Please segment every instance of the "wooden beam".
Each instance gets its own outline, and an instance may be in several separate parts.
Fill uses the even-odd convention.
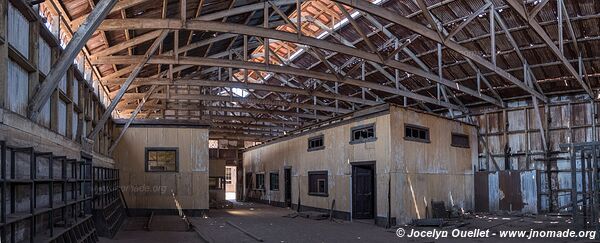
[[[593,92],[588,85],[582,78],[579,74],[577,70],[570,64],[568,60],[558,47],[554,43],[552,39],[546,32],[544,28],[540,25],[538,21],[533,18],[528,18],[527,8],[526,10],[521,1],[513,0],[507,0],[506,2],[525,20],[527,21],[529,25],[541,38],[546,44],[549,48],[562,63],[565,68],[570,72],[577,81],[583,89],[584,89],[591,99],[595,99]]]
[[[223,23],[211,21],[207,21],[191,20],[187,22],[185,28],[179,20],[168,19],[164,20],[154,19],[128,19],[126,20],[107,20],[103,22],[101,29],[106,30],[119,30],[124,28],[131,29],[154,29],[158,28],[179,29],[184,29],[200,31],[210,31],[234,33],[245,35],[250,35],[263,37],[307,45],[346,54],[401,70],[442,84],[450,88],[463,92],[501,107],[504,105],[501,102],[493,98],[486,95],[482,95],[478,92],[451,80],[441,79],[436,75],[411,65],[394,60],[382,60],[377,54],[371,53],[358,49],[324,40],[303,36],[299,37],[295,34],[287,32],[250,26],[228,23]],[[102,63],[98,59],[94,63]],[[484,58],[478,57],[482,60],[486,62]],[[507,75],[512,76],[506,72]]]
[[[265,5],[262,3],[257,3],[255,4],[245,5],[238,7],[225,10],[210,14],[200,16],[197,12],[198,17],[194,18],[196,20],[215,20],[235,15],[237,15],[262,9]],[[118,44],[93,55],[93,57],[103,56],[112,54],[121,51],[125,49],[139,44],[145,42],[143,39],[135,40],[143,36],[141,36],[132,39],[123,43]],[[214,39],[214,41],[208,42],[206,40],[195,43],[192,43],[180,48],[178,55],[179,54],[184,53],[190,50],[218,41],[225,39],[231,38],[237,36],[234,34],[223,34],[210,39]],[[278,6],[294,4],[296,2],[293,0],[280,0],[270,4],[274,7]],[[204,4],[201,0],[199,4]],[[118,5],[114,8],[116,9],[120,6]],[[134,3],[132,1],[128,6]],[[133,0],[136,1],[141,1],[139,0]],[[147,1],[149,0],[142,0]]]
[[[362,29],[347,10],[346,9],[345,7],[338,3],[335,3],[336,5],[340,10],[353,27],[359,34],[363,40],[367,45],[371,51],[379,56],[379,58],[383,60],[383,58],[380,54],[377,47],[373,43]]]
[[[483,13],[486,9],[490,7],[492,4],[491,2],[487,2],[487,3],[476,11],[474,12],[467,18],[458,26],[451,31],[445,38],[447,40],[451,39],[453,37],[460,31],[465,27],[474,19],[479,15]]]
[[[129,119],[120,132],[120,133],[116,139],[110,147],[108,151],[108,155],[110,156],[114,150],[132,122],[136,117],[138,113],[139,113],[150,96],[155,90],[158,86],[156,85],[152,85],[142,100],[132,114],[131,114]]]
[[[255,141],[261,141],[266,140],[272,138],[270,137],[261,136],[253,135],[245,135],[226,133],[219,133],[209,132],[209,138],[212,139],[227,139],[234,140]]]
[[[535,18],[539,12],[549,1],[550,0],[543,0],[539,3],[538,3],[528,15],[528,19],[535,19]]]
[[[234,121],[236,120],[242,122],[263,122],[267,123],[280,124],[297,126],[301,126],[302,124],[301,122],[290,120],[286,120],[267,118],[258,118],[247,116],[228,116],[208,115],[204,115],[200,116],[195,116],[200,118],[203,120],[209,120],[230,121]]]
[[[168,64],[189,65],[206,66],[231,67],[241,69],[247,69],[260,70],[266,72],[282,73],[286,74],[306,77],[335,82],[339,82],[360,87],[382,91],[388,93],[399,95],[441,106],[458,110],[465,111],[464,109],[456,105],[446,102],[437,100],[431,97],[422,95],[408,91],[402,90],[372,82],[348,78],[339,81],[335,75],[317,71],[307,70],[285,66],[267,65],[260,63],[247,62],[232,60],[194,57],[180,57],[178,61],[171,57],[162,56],[150,58],[149,63],[156,64]],[[139,57],[124,56],[126,57],[118,57],[121,61],[126,63],[139,61]]]
[[[382,104],[383,102],[369,100],[348,96],[314,90],[308,90],[283,86],[272,85],[256,83],[249,83],[225,81],[216,81],[196,79],[185,79],[185,78],[173,80],[167,79],[145,78],[140,78],[139,82],[149,86],[150,84],[157,85],[185,85],[196,86],[219,87],[237,88],[241,89],[252,90],[250,89],[275,92],[296,94],[310,96],[315,96],[323,98],[343,100],[349,102],[372,106],[375,105]]]
[[[106,56],[114,54],[132,47],[134,47],[142,43],[156,39],[162,32],[161,30],[155,30],[128,40],[112,46],[95,53],[89,57],[90,59],[94,59],[100,56]]]
[[[309,119],[316,119],[323,120],[331,118],[331,116],[326,116],[324,115],[303,113],[299,112],[295,112],[291,110],[286,111],[282,110],[268,109],[262,109],[243,107],[235,107],[213,106],[203,106],[199,103],[182,103],[174,104],[170,103],[172,104],[167,104],[166,109],[169,110],[202,110],[220,112],[240,113],[265,114],[282,116],[302,118]],[[131,112],[137,107],[133,102],[132,104],[120,105],[118,107],[122,113],[126,113]],[[145,108],[152,109],[161,109],[165,107],[162,105],[146,104]]]
[[[439,33],[408,18],[392,11],[364,0],[334,0],[334,1],[348,5],[384,19],[403,27],[407,28],[420,35],[426,38],[443,44],[448,48],[482,66],[492,71],[501,77],[509,81],[524,90],[537,97],[545,103],[547,103],[549,99],[537,91],[529,87],[521,81],[506,71],[494,66],[493,64],[482,57],[476,52],[469,49],[452,40],[446,40],[440,37]]]
[[[337,113],[346,113],[351,112],[351,110],[326,106],[317,105],[313,105],[302,103],[290,102],[281,100],[263,99],[243,97],[236,97],[216,95],[192,94],[156,94],[156,93],[151,96],[152,99],[185,100],[193,100],[216,101],[244,103],[275,106],[286,107],[296,107],[304,109],[316,110],[321,111]],[[124,99],[134,99],[138,98],[136,94],[124,94]]]
[[[164,39],[168,35],[169,31],[164,29],[161,34],[154,42],[150,47],[142,58],[142,60],[138,63],[130,74],[128,78],[122,86],[118,94],[113,100],[100,119],[94,128],[87,137],[91,140],[95,140],[95,137],[104,126],[104,125],[109,118],[112,112],[133,81],[141,71],[151,57],[156,51]]]
[[[150,0],[119,0],[109,13],[110,14],[116,13],[131,7],[147,2],[152,1]],[[88,14],[86,14],[71,21],[71,26],[73,29],[77,29],[80,25],[88,16]]]
[[[72,64],[74,59],[97,29],[100,24],[106,17],[117,1],[115,0],[106,0],[100,2],[92,11],[90,15],[74,35],[58,60],[56,61],[47,77],[30,102],[28,107],[29,113],[28,115],[31,120],[36,120],[41,109],[48,100],[60,82],[61,78]]]

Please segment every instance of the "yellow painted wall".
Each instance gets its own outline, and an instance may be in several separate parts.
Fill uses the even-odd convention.
[[[208,209],[208,182],[209,166],[208,143],[208,130],[199,128],[138,127],[130,127],[125,134],[114,152],[114,157],[120,172],[120,181],[129,207],[144,209],[176,209],[172,194],[173,192],[183,209]],[[145,147],[179,147],[179,172],[145,172]]]
[[[292,169],[292,203],[296,204],[300,195],[301,205],[326,209],[330,209],[333,198],[336,200],[334,210],[348,212],[350,209],[350,190],[351,162],[375,161],[377,174],[382,173],[389,164],[390,157],[389,114],[350,123],[323,130],[314,132],[292,139],[267,145],[244,153],[244,175],[248,172],[265,172],[265,191],[251,190],[249,195],[253,197],[259,197],[264,200],[284,202],[284,168],[289,165]],[[308,171],[328,170],[328,197],[308,195]],[[373,142],[350,145],[350,132],[352,127],[375,123],[377,140]],[[307,152],[307,142],[309,137],[324,135],[325,149]],[[280,191],[269,191],[269,173],[274,171],[279,172],[279,179]],[[379,185],[376,190],[378,195],[388,191]],[[377,177],[377,184],[384,183]]]
[[[426,218],[425,206],[433,201],[445,201],[447,207],[455,205],[466,210],[474,208],[473,179],[474,181],[473,167],[477,161],[477,135],[475,126],[398,107],[392,106],[391,109],[392,139],[391,153],[392,157],[391,171],[393,175],[391,183],[394,189],[392,195],[392,214],[406,222],[411,219],[418,218]],[[405,123],[421,126],[429,128],[430,136],[430,143],[415,142],[404,139],[404,127]],[[470,148],[451,147],[451,136],[452,132],[469,135]]]
[[[376,216],[384,218],[388,216],[388,185],[391,184],[391,217],[395,217],[398,224],[406,223],[415,218],[425,217],[425,200],[429,204],[431,200],[445,201],[448,207],[453,204],[466,209],[473,209],[473,166],[477,159],[477,137],[475,127],[464,123],[391,105],[389,113],[374,117],[327,128],[323,130],[307,133],[301,136],[285,139],[247,150],[244,154],[244,177],[247,172],[265,173],[265,191],[243,189],[249,197],[280,202],[284,202],[284,178],[283,169],[288,166],[292,168],[292,203],[296,204],[300,194],[302,205],[326,209],[330,208],[332,200],[335,199],[335,211],[350,212],[350,188],[351,162],[376,161]],[[328,170],[329,174],[329,197],[308,196],[308,171]],[[377,141],[353,145],[349,143],[351,127],[375,123]],[[404,122],[429,128],[431,143],[426,143],[408,141],[404,139]],[[470,148],[451,147],[451,132],[469,134]],[[324,134],[325,149],[311,152],[306,151],[308,138]],[[280,182],[280,191],[269,191],[269,172],[279,171]]]

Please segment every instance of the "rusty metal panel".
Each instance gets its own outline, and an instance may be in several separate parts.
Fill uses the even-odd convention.
[[[504,131],[505,125],[503,115],[501,112],[496,112],[494,113],[489,113],[488,116],[488,122],[489,120],[488,128],[488,132],[493,133],[500,132]]]
[[[488,136],[488,146],[492,154],[499,154],[503,153],[504,149],[504,144],[502,135],[494,135],[492,136]]]
[[[494,212],[499,210],[512,211],[520,211],[526,213],[537,213],[538,195],[537,184],[537,171],[533,170],[526,170],[522,171],[507,171],[485,172],[475,172],[475,210],[478,212]]]
[[[490,200],[489,193],[488,180],[489,172],[476,172],[474,180],[475,208],[475,212],[489,212],[489,198]]]
[[[490,202],[489,208],[490,212],[494,212],[499,210],[499,206],[500,192],[498,188],[499,188],[498,172],[491,172],[490,174],[489,172],[488,182],[489,182],[488,186],[489,196],[489,204]]]
[[[550,128],[557,128],[564,127],[568,126],[569,122],[569,114],[567,106],[551,106],[550,108],[551,120],[550,124]]]
[[[499,189],[500,193],[499,208],[500,210],[513,211],[518,211],[522,209],[524,205],[523,203],[521,189],[521,180],[520,173],[515,171],[500,171],[499,174]]]
[[[583,103],[581,104],[573,104],[571,107],[571,114],[570,116],[572,121],[572,125],[574,126],[591,125],[591,112],[589,112],[592,106],[588,103]]]
[[[525,152],[527,150],[526,146],[527,146],[525,134],[521,133],[517,134],[512,134],[508,135],[509,145],[513,153]]]
[[[522,201],[524,205],[521,212],[527,213],[531,213],[536,214],[537,212],[537,201],[538,197],[537,186],[537,171],[533,170],[528,171],[520,171],[521,189],[520,187],[522,197]]]
[[[526,124],[525,111],[523,110],[515,110],[513,111],[508,111],[507,113],[507,117],[509,124],[508,131],[522,131],[526,129]]]

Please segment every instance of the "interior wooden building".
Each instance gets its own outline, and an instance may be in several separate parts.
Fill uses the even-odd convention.
[[[494,234],[509,230],[538,229],[572,230],[581,233],[566,240],[590,242],[600,233],[600,134],[597,123],[600,100],[600,33],[600,1],[590,0],[0,0],[0,242],[340,242],[385,242],[406,240],[405,230],[491,230]],[[432,242],[432,237],[414,237],[411,242]],[[493,242],[507,240],[491,236]]]

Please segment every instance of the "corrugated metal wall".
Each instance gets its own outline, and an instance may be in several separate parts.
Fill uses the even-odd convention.
[[[8,66],[8,78],[7,83],[8,87],[7,94],[7,107],[12,111],[25,116],[27,113],[27,109],[29,94],[28,72],[18,64],[9,59]]]
[[[523,171],[507,171],[475,172],[476,187],[475,194],[475,210],[480,212],[513,211],[536,214],[538,211],[538,189],[537,187],[538,171],[534,170],[527,170]]]
[[[29,22],[25,16],[10,3],[8,5],[8,30],[7,34],[8,42],[18,51],[25,57],[28,58],[29,56]]]
[[[570,203],[570,195],[571,181],[569,153],[565,150],[561,151],[558,145],[568,143],[589,142],[597,138],[597,129],[593,128],[596,124],[593,118],[598,105],[580,96],[564,96],[552,98],[552,104],[539,107],[540,120],[538,120],[535,109],[527,102],[523,101],[509,103],[507,109],[482,111],[474,117],[479,126],[479,130],[491,153],[489,156],[481,143],[479,143],[479,170],[497,171],[493,161],[494,159],[501,170],[529,170],[534,169],[540,171],[539,180],[540,188],[539,195],[540,211],[554,211]],[[549,151],[544,150],[541,134],[542,130],[545,136]],[[490,188],[492,185],[493,178],[489,177]],[[540,130],[540,123],[544,129]],[[581,163],[578,157],[577,164]],[[489,208],[495,208],[491,204]]]

